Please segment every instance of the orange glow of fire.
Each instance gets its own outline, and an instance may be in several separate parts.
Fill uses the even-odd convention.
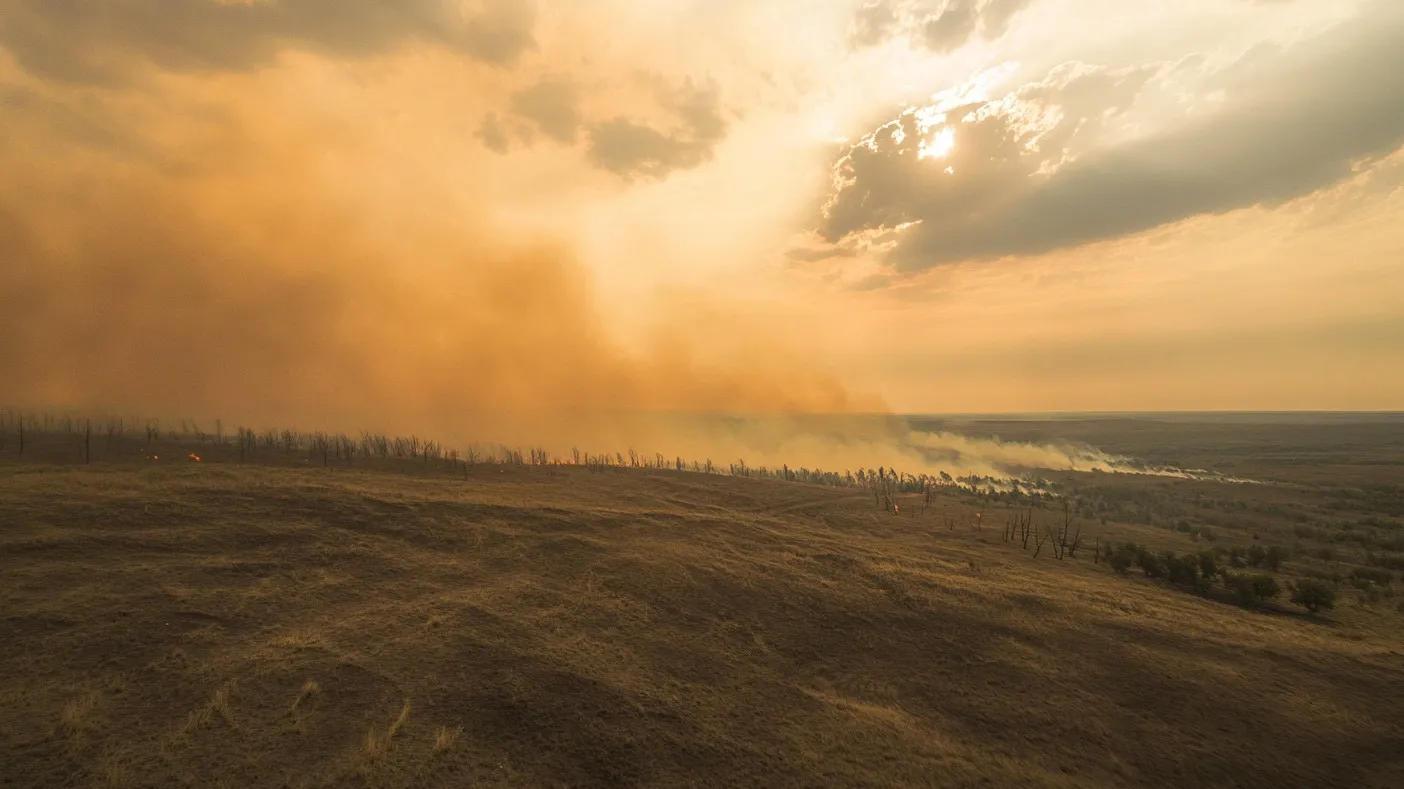
[[[188,457],[195,462],[199,463],[201,460],[200,456],[193,453],[189,453]]]

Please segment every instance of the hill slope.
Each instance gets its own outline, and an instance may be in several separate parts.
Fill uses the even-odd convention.
[[[1034,559],[969,526],[962,501],[947,498],[923,518],[875,513],[870,497],[854,491],[671,472],[477,466],[466,480],[418,478],[394,472],[203,465],[67,468],[9,464],[0,471],[0,780],[18,786],[819,785],[1392,785],[1404,771],[1404,650],[1397,632],[1362,623],[1254,613],[1112,574],[1083,560]]]

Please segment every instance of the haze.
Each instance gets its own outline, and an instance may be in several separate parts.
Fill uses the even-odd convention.
[[[548,425],[586,435],[610,413],[641,411],[812,413],[1404,408],[1404,101],[1404,6],[1390,0],[1198,0],[1155,4],[1086,0],[1000,0],[475,2],[330,0],[10,0],[0,23],[0,403],[123,410],[291,424],[523,436]]]

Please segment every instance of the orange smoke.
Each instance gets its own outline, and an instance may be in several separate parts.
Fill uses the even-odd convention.
[[[468,179],[449,188],[426,175],[421,151],[308,107],[301,97],[278,93],[274,75],[155,81],[158,100],[99,93],[70,97],[63,88],[28,86],[67,113],[26,112],[9,125],[10,145],[0,149],[0,244],[15,262],[0,299],[0,402],[39,407],[101,408],[259,424],[428,433],[454,441],[586,441],[638,411],[837,412],[877,409],[877,399],[855,395],[782,335],[760,333],[724,307],[710,310],[705,324],[670,317],[638,351],[620,341],[569,241],[506,228],[494,219],[494,185]],[[68,134],[74,112],[111,133],[99,139]],[[442,153],[461,169],[479,153],[464,141]]]

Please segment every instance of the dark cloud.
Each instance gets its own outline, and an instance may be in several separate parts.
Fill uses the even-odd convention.
[[[856,12],[854,20],[853,43],[860,47],[877,46],[890,39],[898,28],[900,20],[895,3],[890,0],[868,0]]]
[[[832,244],[858,232],[885,231],[913,222],[955,226],[972,220],[998,206],[1009,194],[1016,193],[1044,166],[1057,162],[1069,150],[1081,147],[1082,139],[1094,136],[1099,125],[1128,108],[1152,72],[1148,70],[1112,71],[1069,64],[1054,70],[1043,81],[1024,86],[1010,97],[1009,106],[1023,108],[1025,112],[1000,112],[1001,104],[955,103],[927,120],[925,111],[911,109],[850,149],[837,166],[837,176],[844,185],[827,205],[821,234]],[[922,159],[923,146],[929,146],[938,153]],[[941,145],[943,139],[952,143],[949,152]]]
[[[1346,178],[1360,160],[1393,153],[1404,141],[1404,13],[1397,6],[1378,4],[1365,17],[1291,49],[1259,52],[1210,80],[1204,91],[1221,91],[1221,108],[1173,128],[1109,148],[1097,143],[1099,127],[1128,109],[1154,71],[1113,72],[1068,66],[1000,101],[952,109],[944,122],[924,126],[918,112],[908,112],[850,150],[836,168],[841,185],[826,208],[819,233],[830,243],[915,222],[891,255],[898,268],[912,271],[952,261],[1037,254],[1137,233],[1191,217],[1286,202]],[[946,157],[919,158],[922,144],[952,134],[955,144]]]
[[[1034,0],[869,0],[857,9],[854,19],[852,42],[858,46],[877,46],[899,35],[908,36],[922,46],[936,52],[949,52],[959,48],[977,36],[989,40],[1002,36],[1015,16]]]
[[[509,133],[500,116],[495,113],[488,113],[478,131],[477,136],[484,146],[495,153],[504,154],[510,150],[511,140]]]
[[[975,0],[950,0],[936,13],[928,18],[922,26],[922,38],[927,47],[938,52],[948,52],[960,47],[975,34],[980,18]]]
[[[825,261],[838,258],[850,258],[856,256],[857,252],[850,248],[829,245],[822,247],[814,248],[808,247],[791,249],[785,254],[788,260],[798,263],[808,263]]]
[[[722,114],[719,94],[714,86],[699,86],[689,81],[668,102],[682,124],[667,131],[661,131],[649,125],[621,117],[593,125],[590,129],[589,159],[596,166],[626,178],[662,178],[676,171],[694,168],[710,160],[713,150],[726,134],[728,124]]]
[[[667,128],[622,116],[601,120],[587,120],[579,108],[579,88],[566,80],[547,78],[512,95],[510,116],[488,113],[476,135],[486,148],[503,155],[517,145],[531,147],[538,133],[561,144],[575,145],[583,129],[586,133],[586,158],[591,165],[626,179],[662,179],[675,172],[695,168],[710,160],[715,146],[724,139],[729,126],[722,112],[719,93],[714,85],[700,85],[689,80],[661,96],[662,107],[677,120]]]
[[[43,119],[51,133],[85,146],[117,151],[129,157],[142,159],[149,162],[158,157],[157,152],[141,141],[117,120],[102,112],[85,111],[81,106],[75,107],[27,87],[0,83],[0,114],[8,118]],[[0,128],[0,149],[10,142],[8,131]]]
[[[532,122],[537,130],[549,138],[558,142],[568,144],[575,142],[582,122],[579,106],[579,92],[575,85],[559,79],[545,79],[533,86],[518,92],[512,97],[512,109],[519,116]]]
[[[1014,17],[1030,5],[1033,0],[988,0],[982,8],[981,22],[985,37],[993,39],[1002,36],[1007,30]]]
[[[218,2],[214,0],[8,0],[0,22],[0,42],[26,70],[41,77],[67,81],[101,83],[122,81],[143,61],[168,70],[245,70],[265,64],[287,48],[304,48],[347,58],[379,54],[413,40],[444,46],[489,63],[508,63],[532,46],[536,9],[535,0],[479,0],[466,6],[452,0],[278,0],[274,2]]]

